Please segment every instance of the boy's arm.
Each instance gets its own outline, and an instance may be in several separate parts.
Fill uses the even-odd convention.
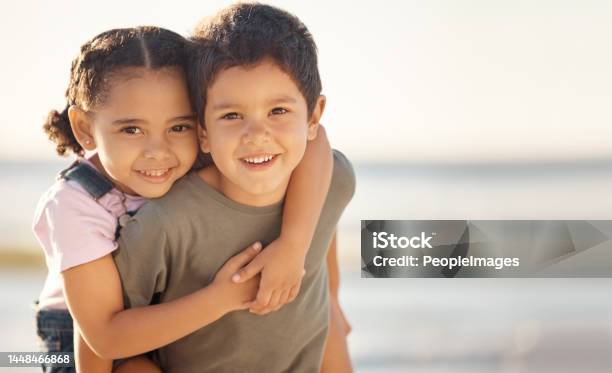
[[[316,138],[308,143],[304,157],[293,173],[286,193],[281,234],[279,238],[266,247],[259,256],[243,269],[236,274],[233,281],[240,282],[245,281],[262,271],[262,278],[256,302],[251,308],[252,312],[263,314],[279,309],[283,305],[293,300],[297,296],[304,272],[304,261],[309,248],[329,189],[333,167],[333,154],[323,126],[319,126]]]
[[[163,234],[159,233],[144,233],[143,229],[148,227],[147,232],[160,232],[164,230],[156,216],[150,216],[147,220],[130,222],[122,231],[121,242],[127,245],[119,248],[117,265],[110,254],[97,260],[65,270],[62,274],[66,299],[69,309],[79,328],[83,337],[95,353],[104,359],[113,359],[137,355],[161,347],[189,334],[202,327],[211,323],[232,310],[248,308],[256,293],[258,278],[240,285],[231,282],[232,275],[256,256],[261,248],[260,244],[253,245],[228,261],[219,271],[210,285],[193,293],[167,303],[148,306],[154,292],[159,291],[161,286],[155,284],[162,281],[165,255]],[[130,289],[126,289],[127,299],[133,308],[124,310],[123,289],[117,266],[126,279],[129,278]]]

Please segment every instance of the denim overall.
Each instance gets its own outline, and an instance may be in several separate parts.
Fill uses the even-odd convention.
[[[39,348],[41,352],[74,352],[73,331],[73,320],[68,310],[56,309],[37,309],[38,301],[35,302],[36,316],[36,323]],[[77,161],[59,174],[58,179],[72,180],[78,183],[88,192],[93,199],[97,200],[113,189],[112,183],[89,165]],[[76,367],[50,367],[43,364],[42,367],[44,373],[76,373]],[[119,234],[120,226],[121,225],[117,224],[116,238]]]

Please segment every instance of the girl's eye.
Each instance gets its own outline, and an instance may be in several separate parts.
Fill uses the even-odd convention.
[[[187,131],[193,127],[190,125],[185,124],[181,124],[179,125],[175,125],[171,127],[172,132],[183,132]]]
[[[238,119],[240,118],[238,113],[232,112],[233,113],[228,113],[224,115],[223,115],[221,119],[232,120]]]
[[[275,115],[279,115],[284,114],[288,112],[288,110],[278,107],[280,108],[275,108],[270,112]]]
[[[121,132],[128,134],[141,134],[142,132],[142,130],[140,128],[136,127],[125,127],[121,129]]]

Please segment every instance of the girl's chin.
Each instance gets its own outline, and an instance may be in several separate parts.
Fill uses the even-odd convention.
[[[145,198],[151,199],[152,198],[157,198],[161,197],[167,193],[172,185],[171,182],[167,184],[149,185],[141,185],[133,187],[134,193],[129,193],[131,194]]]
[[[144,198],[151,199],[155,198],[159,198],[163,196],[168,192],[169,188],[166,188],[162,190],[149,191],[144,191],[141,193],[139,195]]]

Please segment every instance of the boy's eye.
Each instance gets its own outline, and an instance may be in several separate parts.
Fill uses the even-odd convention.
[[[275,115],[279,115],[284,114],[288,112],[288,110],[278,107],[280,108],[276,108],[272,109],[271,113]]]
[[[142,133],[142,130],[140,128],[136,127],[125,127],[121,129],[121,132],[129,134],[138,134]]]
[[[232,120],[239,119],[240,117],[238,113],[232,112],[233,113],[228,113],[224,115],[223,115],[221,119]]]
[[[181,125],[176,125],[172,126],[171,131],[174,132],[183,132],[187,131],[193,127],[191,125],[183,124],[179,124]]]

